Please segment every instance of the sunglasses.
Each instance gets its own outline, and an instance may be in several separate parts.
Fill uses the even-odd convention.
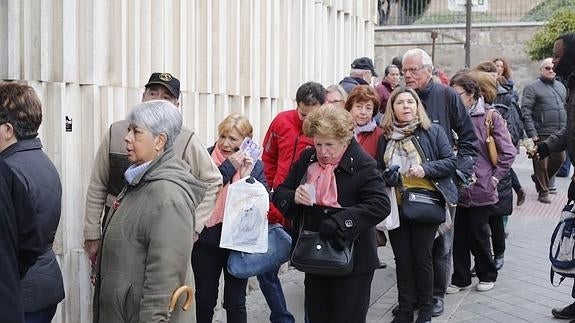
[[[543,68],[548,71],[553,69],[553,67],[551,66],[547,66]]]

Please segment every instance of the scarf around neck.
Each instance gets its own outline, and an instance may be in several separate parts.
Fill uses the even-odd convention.
[[[227,193],[230,183],[234,182],[240,179],[240,174],[237,170],[232,178],[230,182],[225,184],[219,191],[217,196],[215,205],[211,216],[206,223],[206,227],[212,227],[218,224],[223,222],[224,213]],[[212,152],[211,156],[213,160],[218,168],[227,158],[223,156],[223,155],[216,143]]]
[[[414,131],[420,126],[420,122],[418,119],[414,119],[413,121],[405,125],[401,125],[395,122],[393,123],[392,131],[388,136],[389,140],[383,157],[385,164],[389,167],[393,165],[400,165],[400,173],[405,174],[413,166],[419,165],[422,163],[422,159],[412,141]]]
[[[308,166],[306,184],[311,185],[315,188],[315,194],[316,204],[319,205],[331,207],[341,207],[338,201],[338,195],[336,179],[334,171],[337,167],[343,155],[343,153],[334,163],[326,164],[317,161]]]
[[[362,126],[356,126],[354,129],[354,135],[356,138],[357,140],[357,135],[364,132],[373,132],[377,126],[377,125],[374,119],[371,119],[371,121]]]

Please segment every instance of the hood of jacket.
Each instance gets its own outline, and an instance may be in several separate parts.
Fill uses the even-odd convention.
[[[179,186],[185,191],[192,201],[195,207],[203,200],[208,184],[197,179],[190,173],[189,165],[176,157],[172,146],[150,163],[149,167],[141,174],[135,178],[129,186],[137,186],[147,182],[151,182],[161,180],[171,181]]]

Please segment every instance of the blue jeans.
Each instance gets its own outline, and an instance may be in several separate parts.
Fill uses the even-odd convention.
[[[270,323],[294,323],[295,320],[291,313],[288,311],[284,295],[280,281],[278,277],[279,267],[275,268],[275,269],[263,274],[257,276],[258,281],[262,292],[271,311],[270,318]]]
[[[35,312],[31,312],[25,313],[25,322],[28,323],[49,323],[53,320],[52,319],[55,314],[57,308],[57,304],[51,306]]]
[[[451,228],[450,230],[435,238],[432,251],[433,261],[433,297],[443,299],[445,295],[447,287],[450,282],[451,274],[451,265],[452,251],[454,232],[454,228]],[[452,221],[456,221],[454,217]]]

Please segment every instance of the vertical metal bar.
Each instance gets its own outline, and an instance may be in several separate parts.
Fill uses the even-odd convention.
[[[471,26],[472,14],[472,0],[467,0],[466,7],[466,30],[465,51],[465,67],[468,68],[470,67],[470,56]]]

